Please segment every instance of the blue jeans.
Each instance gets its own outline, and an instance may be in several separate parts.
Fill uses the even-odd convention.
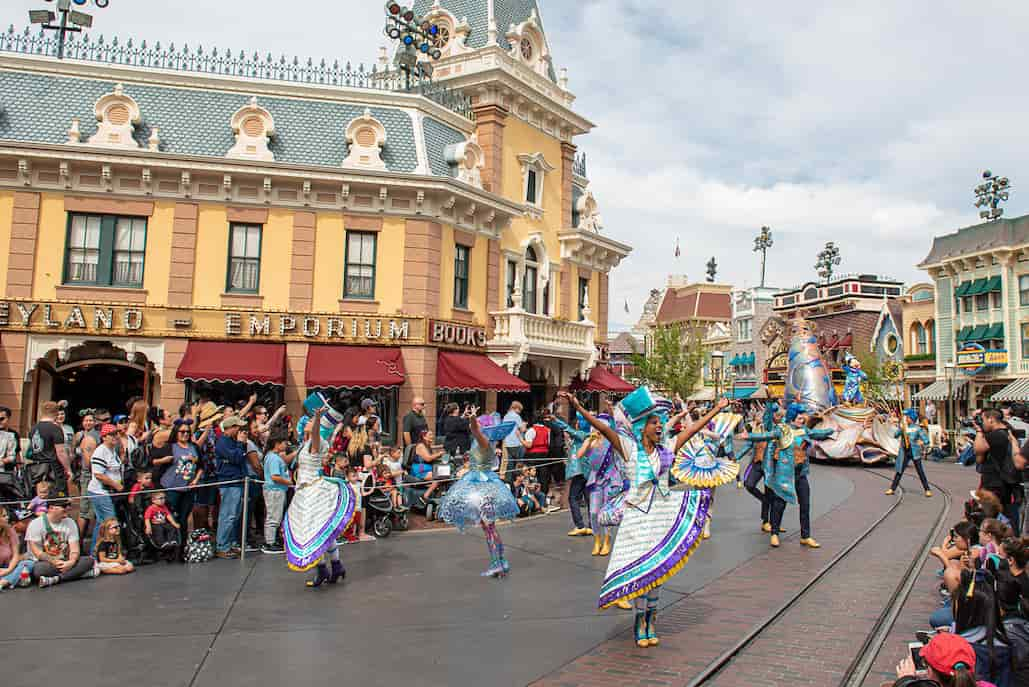
[[[932,612],[929,618],[929,624],[931,628],[944,627],[949,627],[954,621],[952,607],[949,602],[945,605]]]
[[[235,545],[239,545],[242,499],[243,490],[242,486],[233,485],[219,487],[220,500],[216,540],[216,548],[218,552],[226,552]]]
[[[95,547],[97,540],[99,530],[104,520],[117,517],[114,505],[112,499],[107,494],[98,494],[94,492],[88,492],[90,496],[93,496],[92,500],[95,517],[95,522],[92,534],[92,540],[91,545]]]
[[[17,586],[20,580],[20,576],[23,569],[30,574],[36,561],[25,559],[23,557],[10,573],[0,578],[8,582],[11,587]]]

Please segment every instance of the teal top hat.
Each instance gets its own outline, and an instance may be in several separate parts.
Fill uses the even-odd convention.
[[[663,424],[667,421],[669,410],[671,404],[664,400],[654,396],[647,387],[641,386],[620,401],[619,406],[632,426],[633,432],[638,439],[643,427],[652,415],[659,416]]]
[[[318,392],[314,392],[307,397],[304,402],[304,408],[313,415],[319,408],[325,409],[320,422],[319,430],[322,440],[328,440],[332,435],[336,425],[343,421],[342,415],[331,407],[322,393]],[[301,432],[304,430],[299,428]]]
[[[516,423],[512,421],[498,423],[493,415],[483,415],[478,418],[478,422],[481,430],[489,442],[496,442],[502,440],[508,436],[516,428]]]

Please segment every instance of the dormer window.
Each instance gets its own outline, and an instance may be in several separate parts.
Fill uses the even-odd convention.
[[[262,107],[258,106],[256,97],[252,97],[248,104],[236,111],[229,122],[235,136],[235,144],[225,155],[230,158],[274,161],[274,155],[268,148],[269,139],[274,135],[274,122],[269,111]]]
[[[98,124],[96,133],[87,140],[92,145],[125,148],[140,148],[139,143],[134,139],[135,129],[142,121],[139,107],[134,99],[125,94],[122,84],[117,84],[111,92],[98,99],[94,108],[95,117]]]
[[[386,165],[381,156],[382,149],[386,142],[386,130],[383,124],[372,115],[370,109],[366,109],[363,115],[352,120],[346,128],[346,138],[349,149],[348,157],[343,161],[343,167],[381,170],[386,171]]]
[[[522,58],[527,62],[531,63],[535,56],[535,49],[532,40],[528,37],[523,37],[520,42],[520,50]]]

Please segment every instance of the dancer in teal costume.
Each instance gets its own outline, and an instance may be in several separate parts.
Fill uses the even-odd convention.
[[[932,493],[925,473],[922,460],[931,443],[927,430],[919,422],[918,412],[910,408],[904,411],[900,426],[895,433],[901,440],[895,463],[895,474],[892,484],[885,494],[892,495],[898,487],[903,474],[909,462],[914,462],[916,470],[926,496],[931,497]]]
[[[745,439],[751,442],[767,441],[773,449],[766,452],[764,466],[766,488],[770,488],[774,494],[770,510],[771,537],[770,541],[771,547],[779,547],[782,519],[787,503],[799,503],[800,509],[801,535],[800,543],[811,548],[819,548],[818,542],[812,538],[810,529],[810,486],[808,481],[809,465],[804,445],[808,441],[829,438],[833,432],[828,429],[807,429],[806,424],[808,415],[802,405],[794,403],[787,408],[784,422],[777,425],[767,432],[744,435]]]

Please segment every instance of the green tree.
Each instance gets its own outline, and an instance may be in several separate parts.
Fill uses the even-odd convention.
[[[693,392],[702,372],[704,356],[700,331],[695,327],[691,327],[682,323],[672,323],[653,327],[650,337],[651,344],[648,351],[634,352],[631,357],[637,379],[642,383],[669,394],[679,394],[684,398]]]

